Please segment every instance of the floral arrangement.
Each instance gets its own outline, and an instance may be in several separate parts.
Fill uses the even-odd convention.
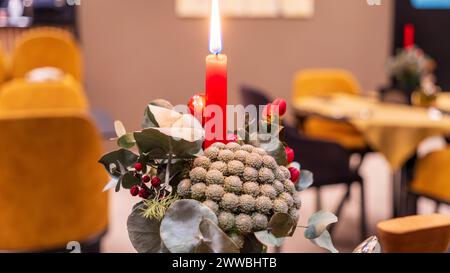
[[[399,88],[406,91],[411,92],[421,85],[420,84],[422,76],[432,73],[435,67],[435,62],[428,56],[418,47],[410,47],[401,50],[393,57],[389,61],[387,65],[387,70],[390,76],[394,77],[396,80]]]
[[[304,235],[314,243],[333,252],[337,252],[332,243],[327,227],[337,221],[337,217],[331,213],[322,211],[315,214],[305,224],[300,224],[299,211],[302,205],[299,193],[313,184],[313,173],[301,169],[299,164],[294,162],[294,151],[279,139],[281,128],[280,120],[286,111],[286,101],[279,99],[266,106],[262,120],[246,118],[245,127],[238,130],[225,143],[217,142],[204,149],[204,117],[196,113],[205,98],[198,94],[189,103],[190,112],[183,114],[165,100],[155,100],[146,107],[141,131],[127,132],[120,121],[115,122],[119,150],[104,155],[100,160],[112,178],[104,189],[129,190],[132,196],[141,199],[133,208],[127,222],[130,240],[137,251],[143,253],[155,252],[162,253],[242,253],[266,252],[268,246],[281,246],[286,238],[292,236],[300,225],[304,230]],[[250,128],[255,125],[266,130],[251,132]]]
[[[420,87],[413,92],[411,100],[413,105],[417,106],[426,107],[431,107],[435,105],[438,95],[441,91],[440,87],[435,84],[435,76],[429,74],[422,77]]]

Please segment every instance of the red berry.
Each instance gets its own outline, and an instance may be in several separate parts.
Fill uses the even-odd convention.
[[[292,163],[294,161],[295,155],[294,150],[292,148],[288,147],[286,147],[285,150],[287,158],[288,163]]]
[[[151,184],[153,187],[157,187],[160,186],[161,182],[161,179],[157,177],[155,177],[151,180]]]
[[[143,188],[141,188],[139,192],[139,197],[144,198],[142,199],[146,199],[150,196],[150,192],[147,189]]]
[[[291,176],[291,180],[294,184],[298,183],[300,176],[300,171],[297,169],[293,167],[290,167],[289,169]]]
[[[150,176],[146,175],[142,177],[142,181],[143,183],[147,183],[151,180]]]
[[[134,166],[135,170],[137,171],[141,171],[142,169],[142,164],[140,163],[136,163]]]
[[[206,103],[206,98],[205,94],[197,94],[193,96],[192,96],[188,103],[188,107],[192,115],[194,116],[201,121],[203,126],[205,123],[205,119],[203,115],[203,113]]]
[[[287,104],[285,100],[283,99],[277,99],[271,104],[278,107],[278,112],[280,116],[284,116],[286,114],[287,108]]]
[[[132,186],[130,190],[130,192],[132,196],[136,196],[138,195],[140,190],[138,186],[134,185],[136,186]]]

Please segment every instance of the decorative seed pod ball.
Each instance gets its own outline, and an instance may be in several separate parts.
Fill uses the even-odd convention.
[[[224,181],[225,181],[224,186],[225,191],[235,193],[239,193],[242,191],[243,185],[243,184],[241,180],[238,176],[229,176],[227,177],[226,177]]]
[[[200,156],[194,160],[194,167],[201,167],[207,170],[210,166],[211,165],[211,161],[208,157],[204,156]]]
[[[215,201],[209,200],[207,200],[203,202],[203,205],[207,206],[209,208],[215,213],[217,214],[219,211],[219,206]]]
[[[235,225],[235,218],[234,214],[228,212],[222,211],[224,212],[220,212],[218,216],[219,226],[222,230],[227,231],[229,231],[233,229]]]
[[[184,179],[178,184],[177,189],[177,193],[180,197],[185,198],[190,198],[192,183],[190,179]]]
[[[205,179],[207,184],[209,185],[216,184],[220,185],[224,184],[224,179],[225,181],[224,175],[218,170],[209,170],[206,175]]]
[[[207,170],[201,167],[197,167],[193,169],[192,169],[189,174],[190,178],[193,183],[200,183],[205,182],[205,181],[207,174]]]
[[[290,179],[290,171],[284,166],[278,166],[277,161],[264,150],[250,145],[242,145],[232,142],[227,144],[215,143],[204,151],[204,155],[199,157],[194,160],[188,179],[181,181],[177,188],[178,195],[183,198],[191,198],[201,202],[208,207],[217,215],[220,228],[224,230],[237,245],[242,246],[242,236],[248,233],[265,230],[272,216],[276,213],[288,213],[296,222],[298,218],[298,210],[301,205],[300,199],[296,194],[295,186]]]

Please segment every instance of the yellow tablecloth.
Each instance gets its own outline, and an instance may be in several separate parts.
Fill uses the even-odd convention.
[[[421,141],[431,136],[450,134],[450,115],[447,115],[435,109],[429,109],[402,105],[383,103],[377,101],[377,99],[340,94],[338,95],[323,97],[313,96],[300,98],[294,101],[294,106],[297,111],[320,115],[320,116],[333,119],[345,119],[359,130],[371,147],[384,155],[391,165],[393,169],[398,169],[413,155]],[[445,111],[450,110],[450,96],[444,95],[439,99],[438,107]]]
[[[438,108],[444,111],[450,112],[450,92],[445,92],[447,93],[442,93],[438,96],[437,101],[437,108]]]

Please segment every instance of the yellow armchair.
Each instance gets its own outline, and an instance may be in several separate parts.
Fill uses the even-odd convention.
[[[443,150],[430,153],[418,161],[416,169],[415,176],[411,185],[411,191],[416,194],[444,202],[450,204],[450,147]]]
[[[88,109],[88,102],[81,84],[70,75],[66,75],[60,81],[30,82],[25,79],[16,79],[4,85],[0,93],[0,113],[15,110],[50,109],[72,108],[77,109]]]
[[[70,74],[79,81],[82,81],[82,60],[80,50],[72,34],[62,29],[43,27],[33,29],[26,32],[18,39],[12,53],[10,73],[13,78],[24,77],[27,73],[36,68],[43,67],[56,67],[68,74]]]
[[[69,241],[83,242],[101,234],[106,230],[108,222],[108,196],[102,189],[109,176],[97,162],[102,153],[101,139],[91,120],[84,111],[63,109],[65,110],[48,110],[14,111],[0,116],[0,202],[0,251],[40,251],[64,248]]]
[[[344,70],[334,69],[312,69],[300,71],[296,74],[294,79],[293,96],[293,101],[300,97],[311,96],[324,96],[338,93],[355,94],[359,94],[361,89],[355,77],[350,73]],[[361,134],[351,125],[347,123],[319,118],[307,118],[303,125],[303,129],[306,135],[311,137],[330,141],[334,141],[349,149],[356,150],[361,150],[365,149],[367,145]]]
[[[7,68],[8,60],[8,56],[4,50],[3,46],[0,45],[0,84],[2,84],[7,79],[8,75],[8,66]]]

